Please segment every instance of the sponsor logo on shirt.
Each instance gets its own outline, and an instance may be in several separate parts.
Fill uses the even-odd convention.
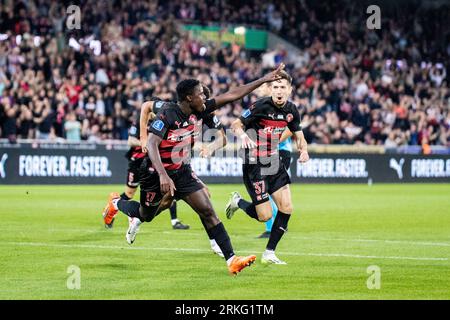
[[[157,120],[152,124],[152,128],[153,128],[158,131],[161,131],[163,129],[164,125],[164,124],[161,120]]]
[[[250,116],[251,112],[248,108],[247,110],[246,110],[242,113],[242,117],[244,118],[248,118]]]

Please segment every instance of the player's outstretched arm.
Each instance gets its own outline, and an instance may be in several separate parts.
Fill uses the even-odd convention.
[[[158,147],[162,140],[162,138],[150,132],[148,140],[148,154],[154,168],[158,173],[160,178],[160,184],[161,192],[165,194],[165,193],[170,192],[171,196],[174,196],[174,192],[176,189],[174,183],[167,173],[162,163],[158,148]]]
[[[294,134],[294,140],[296,141],[298,150],[299,150],[299,161],[303,163],[308,161],[309,160],[309,156],[307,148],[307,142],[302,131],[296,131]]]
[[[252,140],[250,138],[245,132],[243,128],[244,126],[241,120],[242,119],[237,118],[231,125],[231,127],[233,134],[241,139],[241,148],[245,149],[248,148],[253,148],[257,147],[257,144]]]
[[[215,151],[216,151],[226,146],[227,142],[227,138],[224,130],[220,129],[219,131],[218,129],[218,137],[212,142],[205,147],[202,147],[202,149],[200,152],[200,157],[207,158],[213,155]]]
[[[232,89],[223,94],[213,97],[216,103],[216,107],[218,108],[226,104],[242,98],[256,89],[263,84],[267,82],[271,82],[280,79],[279,72],[284,69],[284,65],[282,62],[277,68],[277,69],[269,73],[261,78],[249,83]]]
[[[148,140],[148,136],[147,129],[148,121],[151,120],[151,113],[152,115],[154,101],[148,101],[143,103],[141,107],[140,118],[140,145],[142,149],[143,152],[148,152],[147,145]]]
[[[283,142],[290,137],[294,135],[293,134],[287,127],[286,130],[284,130],[281,137],[279,142],[281,143]]]

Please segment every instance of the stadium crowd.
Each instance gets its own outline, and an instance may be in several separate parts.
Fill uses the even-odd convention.
[[[211,0],[193,1],[81,1],[82,15],[81,30],[66,29],[66,1],[33,0],[25,1],[0,1],[0,113],[1,137],[14,141],[19,138],[58,139],[96,142],[108,139],[127,139],[129,127],[137,115],[142,102],[153,95],[173,101],[176,83],[185,77],[195,77],[211,88],[214,93],[224,92],[231,87],[251,81],[266,71],[269,67],[284,60],[294,80],[292,101],[298,105],[306,138],[309,143],[326,144],[365,144],[392,147],[404,145],[450,145],[450,45],[449,10],[434,9],[421,14],[406,6],[395,16],[382,18],[382,30],[367,30],[365,9],[358,19],[339,2],[290,1],[284,2],[248,1],[242,7],[238,1]],[[270,52],[249,51],[235,44],[225,45],[197,40],[177,27],[179,22],[206,24],[210,23],[254,25],[274,32],[299,47],[301,54],[293,61],[286,61],[287,53],[282,47]],[[220,119],[226,127],[258,97],[253,94],[240,102],[229,105],[219,111]],[[262,61],[269,56],[272,64],[263,65]]]

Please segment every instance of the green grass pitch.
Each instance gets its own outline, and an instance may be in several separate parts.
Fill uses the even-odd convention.
[[[237,190],[248,198],[242,185],[209,185],[213,203],[229,234],[237,254],[257,254],[258,262],[235,277],[229,276],[224,260],[210,252],[209,242],[196,214],[184,203],[179,203],[179,218],[192,226],[190,230],[171,230],[169,212],[164,212],[151,223],[142,225],[134,245],[130,246],[125,241],[127,218],[121,213],[112,231],[103,227],[101,213],[110,191],[123,192],[123,186],[0,186],[0,299],[351,299],[450,299],[450,185],[297,185],[292,186],[294,214],[290,221],[289,230],[278,246],[278,256],[289,264],[280,266],[264,266],[259,261],[267,240],[255,238],[264,230],[264,225],[238,211],[231,221],[225,218],[224,207],[231,191]],[[368,266],[380,267],[380,289],[368,289]],[[73,265],[80,268],[80,289],[68,289],[67,282],[69,277],[68,268]]]

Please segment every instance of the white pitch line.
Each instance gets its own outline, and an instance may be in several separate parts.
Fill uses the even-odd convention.
[[[56,244],[50,243],[28,242],[2,242],[0,245],[32,246],[39,247],[72,248],[104,249],[110,249],[119,250],[123,249],[128,250],[145,250],[150,251],[154,250],[161,251],[176,251],[199,252],[210,252],[210,250],[193,248],[161,248],[141,247],[131,246],[127,247],[123,246],[91,245],[75,244]],[[278,253],[283,255],[302,256],[332,257],[340,257],[364,259],[383,259],[406,260],[429,261],[448,261],[448,258],[422,257],[412,257],[390,256],[381,256],[345,254],[321,253],[309,253],[287,252],[280,252]],[[243,250],[247,252],[252,252],[248,250]]]
[[[305,240],[322,241],[327,241],[358,242],[378,243],[412,245],[425,246],[450,247],[450,243],[442,242],[415,241],[403,240],[396,240],[370,239],[366,239],[336,238],[326,238],[316,237],[296,236],[294,232],[294,235],[288,236],[291,239]],[[51,232],[67,232],[94,233],[101,232],[105,231],[104,228],[87,228],[83,229],[69,228],[51,228],[44,231]],[[206,235],[206,232],[200,232],[190,231],[187,233],[181,233],[178,231],[162,231],[163,234],[180,235]],[[147,231],[142,231],[141,234],[152,233],[152,229]],[[233,237],[247,237],[246,235],[242,235],[234,234]],[[4,230],[0,227],[0,231]],[[6,231],[7,229],[3,229]]]
[[[291,236],[287,235],[290,239],[306,240],[329,241],[333,241],[356,242],[378,242],[396,244],[414,245],[433,246],[439,246],[450,247],[450,243],[442,242],[435,242],[419,241],[397,240],[370,239],[361,239],[339,238],[326,238],[314,237],[294,236],[296,235]],[[167,231],[163,231],[164,234],[180,234],[179,232]],[[233,235],[234,237],[243,235]],[[195,233],[198,234],[205,234],[203,233]]]
[[[393,240],[371,239],[356,239],[334,238],[327,238],[305,237],[297,237],[295,236],[291,238],[306,240],[330,241],[336,241],[359,242],[378,242],[396,244],[414,245],[433,246],[446,246],[450,247],[450,243],[440,242],[433,242],[419,241],[397,240]]]

